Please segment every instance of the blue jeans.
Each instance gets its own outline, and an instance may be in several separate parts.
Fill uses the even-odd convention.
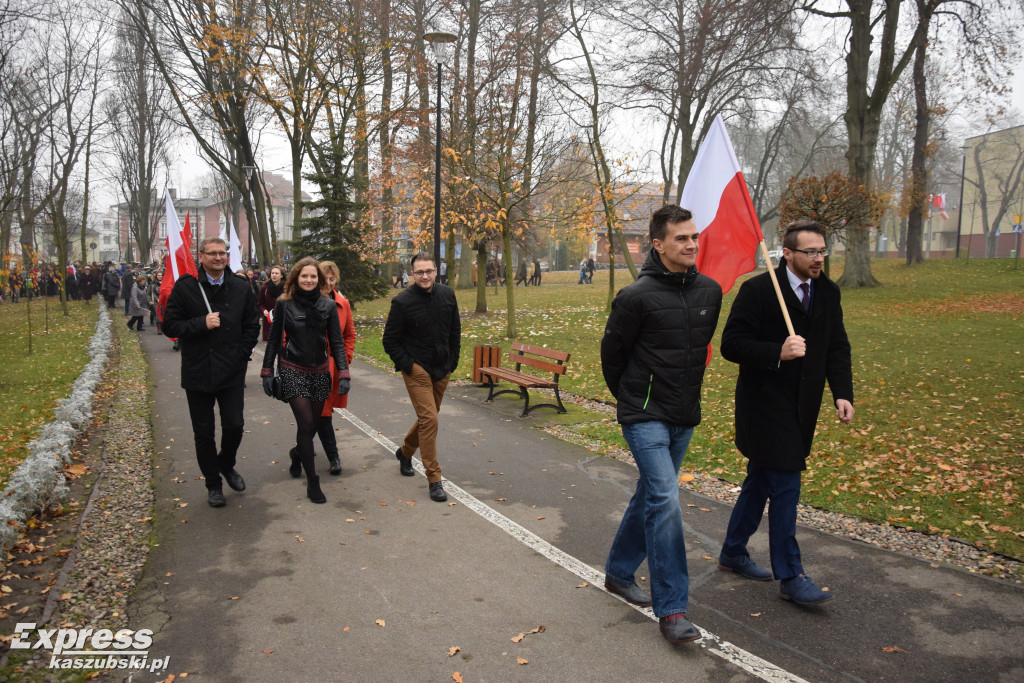
[[[748,461],[747,474],[729,522],[726,538],[721,552],[731,558],[747,555],[747,542],[760,524],[766,503],[770,500],[769,513],[769,539],[771,564],[775,579],[784,580],[796,577],[803,572],[799,547],[795,536],[797,512],[801,483],[801,472],[773,470]]]
[[[632,424],[622,424],[622,431],[639,469],[639,480],[617,532],[605,565],[606,578],[624,585],[634,583],[634,573],[646,557],[648,563],[654,614],[659,617],[687,611],[689,577],[687,568],[677,475],[693,433],[693,428],[657,421]]]

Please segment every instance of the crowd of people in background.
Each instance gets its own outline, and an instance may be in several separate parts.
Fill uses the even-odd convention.
[[[28,268],[19,262],[0,269],[0,303],[18,303],[23,299],[29,300],[39,296],[59,296],[62,283],[68,300],[90,302],[96,296],[103,298],[110,308],[122,307],[126,316],[132,317],[129,312],[132,291],[143,277],[144,281],[140,289],[146,300],[145,310],[149,310],[149,324],[159,326],[155,308],[163,275],[163,265],[157,262],[146,264],[107,261],[102,263],[77,263],[69,264],[62,278],[57,264],[42,264]],[[261,290],[271,279],[271,269],[249,268],[244,274],[254,295],[259,296]]]

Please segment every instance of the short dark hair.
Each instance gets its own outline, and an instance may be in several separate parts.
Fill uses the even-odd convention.
[[[200,242],[199,251],[205,253],[208,244],[216,242],[225,245],[225,249],[227,249],[227,244],[225,240],[219,237],[206,237]]]
[[[417,261],[424,260],[434,262],[434,258],[433,255],[425,251],[417,251],[412,257],[410,261],[410,269],[412,269]]]
[[[793,250],[797,248],[798,240],[798,234],[802,232],[812,232],[818,234],[827,241],[826,231],[823,225],[812,219],[801,219],[792,222],[786,226],[782,243],[783,247]]]
[[[691,220],[693,217],[691,211],[674,204],[664,206],[653,213],[649,225],[649,235],[652,242],[654,239],[663,240],[665,237],[668,223],[679,223]]]

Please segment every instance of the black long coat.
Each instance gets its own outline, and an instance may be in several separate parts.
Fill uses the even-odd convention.
[[[735,395],[736,446],[750,460],[768,468],[786,471],[805,470],[814,434],[826,380],[835,399],[853,400],[851,351],[844,325],[839,288],[823,275],[814,281],[811,314],[806,313],[788,282],[784,258],[776,273],[796,334],[806,339],[806,356],[789,361],[779,361],[782,345],[788,333],[768,272],[757,276],[742,284],[723,331],[721,350],[723,357],[741,365]]]
[[[254,295],[245,278],[238,277],[225,268],[223,284],[215,287],[209,284],[204,271],[199,269],[200,280],[188,274],[182,275],[175,283],[167,302],[163,322],[164,334],[172,338],[180,338],[182,366],[181,385],[184,389],[214,393],[227,388],[243,385],[250,355],[257,342],[260,326]],[[211,330],[206,327],[207,308],[199,288],[206,292],[212,311],[220,313],[220,327]]]

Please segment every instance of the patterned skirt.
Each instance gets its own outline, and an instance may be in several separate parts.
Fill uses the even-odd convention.
[[[279,373],[282,389],[282,400],[287,401],[296,397],[308,397],[314,402],[326,401],[331,391],[331,377],[329,372],[316,372],[312,373],[302,372],[286,367],[279,367]]]

